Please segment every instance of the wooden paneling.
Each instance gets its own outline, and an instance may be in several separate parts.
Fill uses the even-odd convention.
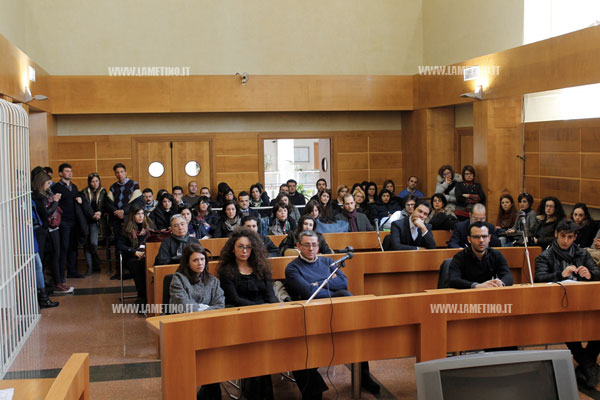
[[[579,195],[580,183],[579,179],[570,179],[548,178],[540,177],[540,195],[542,198],[548,196],[554,196],[558,198],[563,202],[572,203],[578,202],[580,197]]]
[[[581,152],[596,152],[600,153],[600,126],[593,127],[582,127],[580,131],[581,133]],[[598,121],[596,118],[590,121]]]
[[[369,153],[369,165],[371,169],[379,169],[402,168],[402,153],[399,152],[395,153]]]
[[[525,191],[531,194],[534,198],[535,199],[540,199],[542,198],[540,194],[540,180],[539,176],[526,176],[525,179]]]
[[[600,151],[599,153],[585,154],[581,154],[581,178],[600,179],[599,170],[600,172]],[[598,202],[600,203],[600,199]]]
[[[335,149],[336,153],[357,153],[364,152],[368,149],[369,143],[368,132],[361,132],[359,133],[350,133],[339,136],[335,139],[339,139],[335,143]]]
[[[173,186],[172,163],[172,158],[171,149],[168,142],[144,141],[136,142],[137,166],[137,170],[141,172],[138,181],[142,188],[149,187],[156,193],[160,189],[165,189],[170,192]],[[158,162],[162,164],[164,168],[163,174],[157,177],[152,177],[148,171],[149,165],[154,162]]]
[[[540,130],[540,152],[580,152],[580,143],[579,128],[549,128]]]
[[[400,131],[383,131],[381,132],[371,132],[369,135],[369,151],[372,153],[388,152],[395,151],[400,152],[402,144],[402,136]]]
[[[190,181],[195,180],[199,185],[199,187],[206,186],[211,187],[211,169],[210,142],[206,140],[200,140],[196,141],[172,141],[173,149],[172,161],[173,173],[173,186],[180,186],[184,188],[184,194],[187,190],[187,186]],[[191,161],[196,161],[200,166],[200,170],[197,176],[189,176],[185,170],[186,164]],[[257,168],[255,163],[250,170]],[[237,157],[239,159],[246,157]]]
[[[540,155],[537,153],[525,153],[526,159],[525,171],[525,175],[540,175]]]
[[[52,159],[77,159],[81,160],[88,159],[96,159],[96,153],[95,142],[93,139],[89,142],[76,142],[62,141],[57,145],[52,147]]]
[[[366,177],[369,176],[369,172],[368,168],[363,170],[357,170],[341,171],[343,170],[338,171],[338,182],[341,184],[346,184],[350,188],[356,182],[361,182],[367,179]]]
[[[49,113],[35,112],[29,114],[30,138],[29,142],[30,148],[30,165],[32,170],[36,166],[48,166],[48,151],[49,121],[53,118]]]
[[[252,172],[244,172],[222,173],[216,172],[216,185],[220,182],[227,182],[229,186],[233,189],[236,194],[242,190],[249,190],[250,186],[255,183],[264,179],[259,178],[257,170]]]
[[[338,170],[342,171],[345,170],[367,170],[369,167],[369,153],[337,153],[338,158],[337,160]]]
[[[540,152],[539,139],[539,129],[531,125],[533,124],[525,124],[525,152]]]
[[[251,171],[257,170],[258,162],[258,155],[215,155],[215,166],[219,172],[224,172]]]
[[[539,155],[540,169],[540,176],[557,176],[575,178],[580,178],[580,168],[581,160],[579,154],[570,154],[542,153]]]
[[[103,140],[97,141],[96,145],[98,158],[103,159],[121,160],[122,159],[131,159],[132,155],[132,148],[130,143],[127,142],[131,140],[129,135],[121,137],[121,135],[117,136],[111,136],[104,136]]]
[[[240,137],[236,135],[216,135],[214,142],[214,149],[215,155],[239,155],[258,154],[258,142],[255,134],[249,133],[244,137]]]
[[[586,180],[582,179],[581,182],[581,196],[580,201],[584,202],[589,206],[593,206],[600,209],[600,180]]]

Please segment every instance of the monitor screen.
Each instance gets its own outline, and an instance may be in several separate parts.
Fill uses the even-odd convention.
[[[440,371],[443,400],[474,399],[497,400],[514,399],[532,399],[559,400],[555,380],[554,369],[551,360],[537,361],[484,366],[445,370]]]

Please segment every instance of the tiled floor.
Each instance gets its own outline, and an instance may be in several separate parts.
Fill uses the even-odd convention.
[[[107,272],[78,280],[69,280],[68,284],[76,288],[75,295],[53,296],[54,300],[60,301],[60,307],[42,310],[42,318],[4,379],[54,377],[73,352],[86,352],[90,354],[91,399],[161,399],[160,362],[158,358],[156,337],[146,328],[144,317],[133,314],[117,314],[112,312],[112,304],[119,304],[118,281],[109,281]],[[370,362],[372,375],[382,386],[381,393],[376,397],[366,392],[362,393],[362,399],[399,399],[414,400],[416,396],[414,368],[415,358]],[[320,369],[330,389],[324,394],[324,399],[350,399],[350,370],[342,364],[331,368],[329,374],[332,384],[326,379],[326,368]],[[297,399],[299,394],[296,385],[278,375],[272,375],[276,399]],[[129,279],[126,283],[129,294],[133,294],[133,281]],[[580,393],[580,399],[600,399]],[[600,395],[590,391],[591,396]],[[224,391],[223,399],[227,398]]]

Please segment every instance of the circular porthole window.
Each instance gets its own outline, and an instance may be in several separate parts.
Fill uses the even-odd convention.
[[[157,178],[163,175],[165,169],[162,163],[156,161],[154,162],[153,162],[149,165],[148,170],[149,173],[152,177]]]
[[[321,164],[323,172],[327,172],[328,168],[328,162],[327,158],[323,158],[321,162]]]
[[[201,169],[200,165],[195,161],[189,161],[185,166],[185,171],[187,175],[192,177],[196,176],[200,173]]]

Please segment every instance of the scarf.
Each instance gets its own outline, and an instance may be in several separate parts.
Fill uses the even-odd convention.
[[[138,229],[134,229],[131,233],[131,237],[132,247],[136,248],[137,249],[140,245],[145,243],[147,234],[146,230],[144,229],[142,224],[136,224]]]
[[[240,218],[241,217],[237,216],[232,219],[230,219],[226,218],[224,222],[225,225],[228,231],[233,231],[235,227],[239,226]]]
[[[358,232],[357,219],[357,213],[356,209],[351,213],[347,212],[344,208],[343,213],[346,217],[347,217],[349,225],[349,232]]]
[[[178,242],[177,253],[176,251],[176,256],[172,257],[172,260],[180,260],[182,256],[183,252],[183,248],[189,243],[190,237],[189,233],[185,233],[187,234],[183,237],[180,237],[173,235],[171,237]]]
[[[262,199],[260,199],[257,201],[251,200],[251,206],[254,207],[262,207],[263,204]]]
[[[562,261],[560,266],[561,272],[567,265],[574,265],[575,249],[575,244],[571,245],[568,250],[563,250],[559,245],[555,238],[551,245],[552,252]],[[571,274],[570,279],[576,279],[573,274]]]
[[[280,226],[283,233],[283,234],[287,234],[290,230],[291,226],[287,219],[284,221],[277,220],[277,224]]]

